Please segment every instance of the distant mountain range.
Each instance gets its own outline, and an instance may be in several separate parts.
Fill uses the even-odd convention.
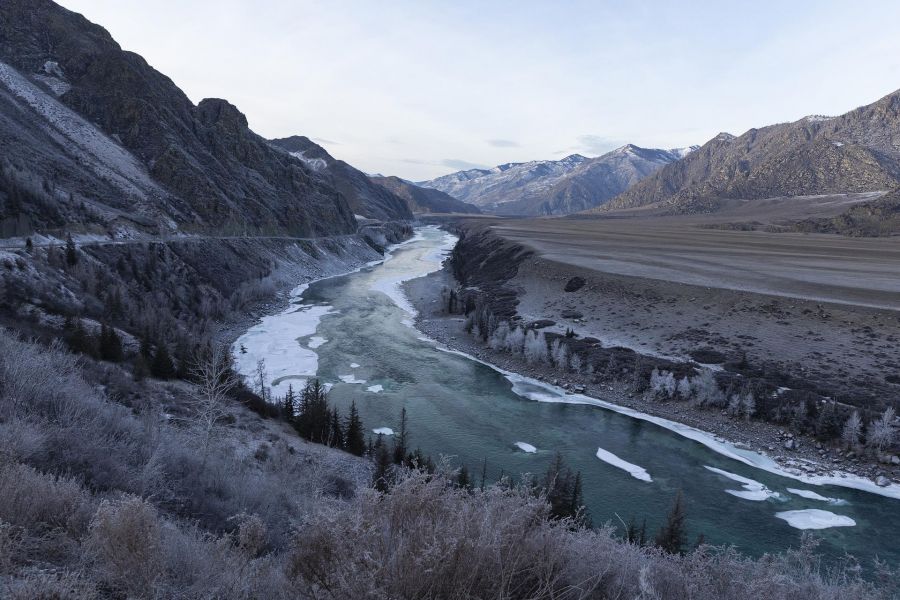
[[[630,144],[593,159],[575,153],[557,161],[550,160],[503,164],[491,169],[471,169],[450,174],[429,181],[419,182],[420,186],[438,189],[459,199],[476,205],[488,212],[499,214],[530,215],[555,215],[572,213],[598,206],[616,196],[660,168],[685,156],[697,147],[670,150],[644,149]]]
[[[598,209],[602,211],[652,206],[667,212],[706,212],[715,210],[723,199],[752,199],[772,197],[889,190],[900,185],[900,90],[872,103],[836,117],[809,116],[794,122],[752,129],[738,137],[726,133],[720,134],[681,160],[667,165]]]
[[[481,213],[480,209],[474,205],[457,199],[439,190],[420,186],[406,180],[393,176],[387,177],[379,175],[369,176],[373,182],[405,200],[410,209],[415,214],[442,213],[452,213],[475,214]]]

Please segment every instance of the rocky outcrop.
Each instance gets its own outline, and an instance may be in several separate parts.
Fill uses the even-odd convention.
[[[343,161],[333,158],[327,151],[304,136],[293,136],[288,138],[271,140],[271,145],[286,152],[293,158],[302,162],[309,168],[328,179],[348,202],[355,215],[384,221],[412,219],[412,212],[406,201],[390,190],[375,184],[367,175]]]

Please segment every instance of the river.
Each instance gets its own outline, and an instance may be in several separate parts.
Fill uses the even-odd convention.
[[[585,503],[595,524],[645,519],[651,536],[657,531],[678,490],[683,491],[691,540],[701,533],[710,544],[731,544],[753,556],[799,546],[802,531],[813,529],[822,540],[819,550],[832,558],[849,553],[863,560],[878,557],[897,567],[900,557],[900,499],[839,485],[816,485],[778,474],[767,458],[720,443],[694,430],[634,416],[592,404],[550,386],[496,370],[469,357],[442,348],[412,327],[413,309],[400,290],[401,282],[436,271],[455,241],[450,234],[428,227],[419,229],[414,239],[393,249],[387,260],[353,273],[297,287],[287,310],[264,318],[234,343],[236,364],[242,374],[251,378],[259,359],[265,359],[268,381],[275,395],[282,395],[290,384],[297,390],[313,375],[330,384],[329,400],[345,414],[354,399],[368,430],[397,429],[402,407],[407,409],[411,447],[466,465],[477,480],[485,460],[490,481],[504,474],[543,473],[558,451],[570,467],[583,473]]]

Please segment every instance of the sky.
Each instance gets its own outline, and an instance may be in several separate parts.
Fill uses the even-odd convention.
[[[170,77],[195,103],[206,97],[226,98],[247,115],[251,128],[267,138],[307,135],[334,155],[365,171],[422,180],[462,169],[538,159],[558,159],[574,152],[594,157],[627,143],[648,147],[674,148],[703,143],[722,131],[739,134],[752,127],[795,120],[810,114],[838,115],[900,89],[900,3],[891,0],[740,2],[595,1],[541,2],[393,0],[389,2],[328,0],[59,0],[62,5],[105,27],[124,49],[139,53],[154,67]]]

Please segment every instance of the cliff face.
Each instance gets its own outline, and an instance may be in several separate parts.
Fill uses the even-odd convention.
[[[355,214],[368,218],[385,221],[390,220],[404,220],[412,218],[412,212],[406,201],[390,190],[375,184],[367,175],[343,161],[335,159],[327,151],[304,136],[293,136],[288,138],[273,140],[269,143],[274,147],[283,150],[292,157],[303,162],[308,168],[328,179],[347,201]]]
[[[18,187],[38,189],[16,207],[33,226],[87,225],[109,229],[127,222],[153,228],[312,236],[355,232],[356,225],[351,208],[333,184],[298,159],[276,149],[250,130],[245,115],[223,99],[204,99],[196,107],[176,85],[134,53],[123,51],[104,29],[48,0],[7,0],[0,4],[0,138],[4,143],[4,181],[13,180]],[[5,218],[14,216],[4,204]]]

